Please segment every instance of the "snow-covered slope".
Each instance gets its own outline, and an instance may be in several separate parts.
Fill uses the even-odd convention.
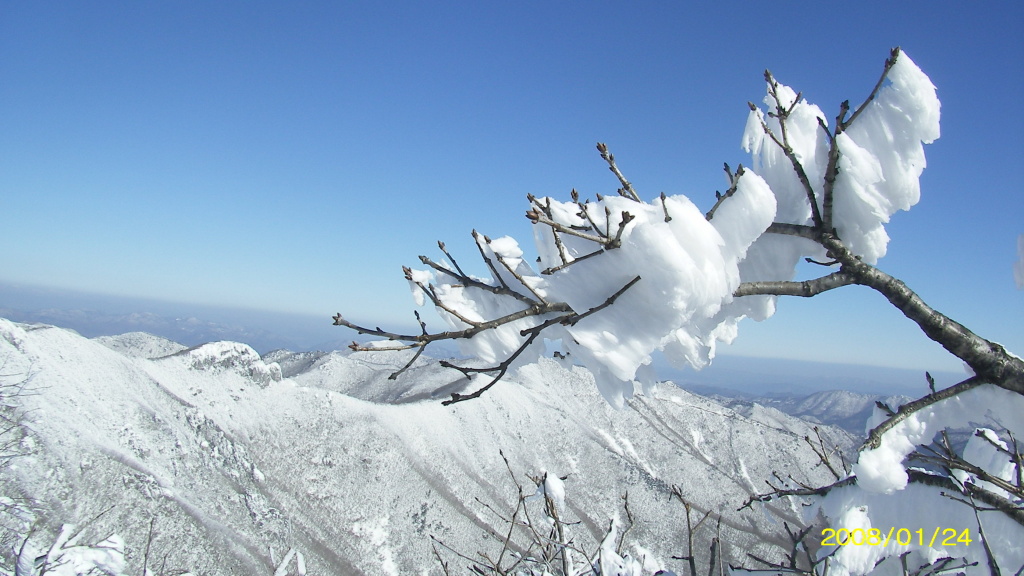
[[[755,410],[762,410],[769,408],[814,423],[823,423],[841,428],[856,436],[861,436],[866,433],[865,426],[878,401],[894,410],[913,399],[907,396],[897,395],[884,396],[873,394],[866,394],[843,390],[818,391],[806,396],[774,397],[763,397],[746,400],[730,400],[726,399],[723,403],[745,414],[750,414]]]
[[[112,349],[128,356],[153,359],[173,354],[186,349],[187,347],[167,339],[144,332],[131,332],[113,336],[100,336],[94,340]]]
[[[1,494],[33,501],[38,521],[52,532],[63,522],[83,523],[108,509],[87,528],[98,542],[114,531],[125,538],[129,573],[140,573],[152,521],[149,563],[201,574],[272,574],[276,563],[292,547],[302,553],[309,574],[440,574],[431,550],[430,535],[470,555],[499,546],[488,534],[506,526],[487,506],[510,511],[517,495],[499,451],[504,452],[520,481],[545,471],[565,477],[567,515],[581,522],[573,527],[578,544],[591,548],[620,509],[625,491],[636,523],[627,540],[642,544],[648,556],[663,559],[684,554],[685,518],[681,504],[670,502],[670,486],[678,486],[698,511],[722,513],[721,536],[727,560],[746,562],[745,551],[772,557],[771,543],[784,543],[782,525],[759,510],[734,511],[776,471],[813,485],[831,479],[802,440],[810,425],[780,413],[771,419],[749,418],[709,400],[665,384],[653,395],[635,397],[624,410],[613,410],[599,395],[589,372],[548,361],[524,367],[512,381],[500,383],[478,400],[444,408],[440,399],[469,385],[459,374],[423,359],[396,381],[386,377],[409,358],[391,353],[291,354],[279,351],[263,359],[244,344],[217,342],[167,355],[154,353],[154,341],[136,336],[98,343],[61,328],[0,322],[0,355],[8,378],[30,373],[32,393],[21,398],[31,432],[24,455],[13,461],[0,478]],[[715,536],[710,526],[696,536],[698,544]],[[779,516],[793,520],[795,511],[775,507]],[[839,442],[849,442],[841,432],[830,431]]]

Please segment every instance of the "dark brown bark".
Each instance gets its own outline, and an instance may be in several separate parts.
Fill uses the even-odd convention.
[[[926,336],[966,363],[981,380],[1024,395],[1024,361],[1006,351],[1004,347],[979,336],[964,326],[932,308],[902,281],[863,261],[851,252],[834,233],[827,233],[809,226],[775,223],[766,232],[803,237],[815,241],[840,265],[840,270],[824,277],[800,282],[749,282],[741,284],[733,294],[738,297],[753,295],[772,295],[809,297],[844,285],[857,284],[872,288],[884,296],[889,302],[920,327]]]

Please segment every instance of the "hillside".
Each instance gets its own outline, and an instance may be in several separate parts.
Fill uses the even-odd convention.
[[[20,398],[30,433],[23,446],[28,453],[13,460],[0,479],[1,493],[31,503],[39,534],[54,533],[62,523],[79,523],[96,542],[115,532],[125,539],[129,573],[140,574],[151,526],[149,564],[201,574],[270,574],[288,549],[301,551],[308,574],[440,574],[429,536],[471,555],[498,545],[488,534],[506,527],[492,510],[509,511],[517,495],[499,451],[505,454],[520,483],[530,483],[525,474],[550,473],[566,477],[566,504],[577,542],[592,550],[613,516],[622,516],[622,495],[626,491],[635,521],[626,548],[636,556],[666,559],[686,553],[683,505],[670,501],[669,488],[677,485],[700,513],[707,510],[722,514],[721,535],[727,560],[744,563],[748,551],[773,558],[772,544],[785,543],[782,525],[761,510],[734,511],[776,471],[812,485],[830,480],[802,439],[811,425],[780,413],[746,415],[665,383],[652,395],[637,395],[619,412],[599,397],[589,372],[548,361],[528,366],[475,401],[444,408],[439,399],[468,385],[461,374],[422,360],[395,382],[386,377],[409,358],[389,353],[273,353],[263,358],[243,343],[215,342],[188,349],[138,334],[92,341],[64,329],[0,321],[0,355],[7,381],[29,376],[30,393]],[[848,448],[851,441],[842,431],[827,428],[826,435]],[[696,537],[705,542],[715,535],[709,523]],[[776,514],[793,521],[797,511],[774,507]]]

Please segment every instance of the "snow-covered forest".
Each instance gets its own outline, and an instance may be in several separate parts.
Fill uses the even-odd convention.
[[[3,570],[10,574],[435,574],[624,575],[764,572],[812,574],[1020,573],[1024,568],[1024,488],[1020,439],[1024,430],[1024,360],[929,307],[915,292],[878,266],[890,248],[886,227],[892,215],[927,200],[919,185],[926,145],[939,137],[939,101],[930,78],[904,53],[895,49],[860,98],[839,104],[834,117],[766,72],[764,101],[752,103],[742,141],[751,165],[725,168],[728,187],[705,214],[688,197],[636,191],[606,145],[598,153],[619,182],[618,192],[592,198],[527,198],[538,262],[530,263],[517,240],[473,232],[478,254],[421,258],[422,269],[404,269],[415,301],[435,308],[448,327],[404,334],[335,317],[335,323],[381,339],[342,352],[258,354],[243,343],[217,342],[189,348],[142,333],[90,340],[60,328],[0,321],[0,391],[3,395]],[[771,321],[779,297],[808,297],[857,284],[876,291],[969,369],[961,382],[938,382],[922,375],[922,397],[896,405],[878,404],[859,437],[758,404],[730,407],[659,381],[651,356],[660,353],[679,366],[711,370],[718,345],[742,336],[743,320]],[[451,340],[471,359],[434,360],[423,354],[434,342]],[[800,262],[811,262],[822,274],[795,279]],[[485,274],[468,272],[476,256]]]

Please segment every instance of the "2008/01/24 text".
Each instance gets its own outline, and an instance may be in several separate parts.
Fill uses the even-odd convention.
[[[929,548],[937,544],[943,547],[950,546],[967,545],[971,544],[970,529],[957,530],[953,528],[942,528],[938,527],[929,535],[923,529],[911,530],[907,528],[896,529],[892,526],[886,535],[878,528],[863,529],[859,528],[851,529],[842,528],[838,529],[826,528],[822,530],[822,546],[844,546],[851,545],[886,546],[891,542],[901,545],[910,545],[914,543],[924,546],[927,541]]]

